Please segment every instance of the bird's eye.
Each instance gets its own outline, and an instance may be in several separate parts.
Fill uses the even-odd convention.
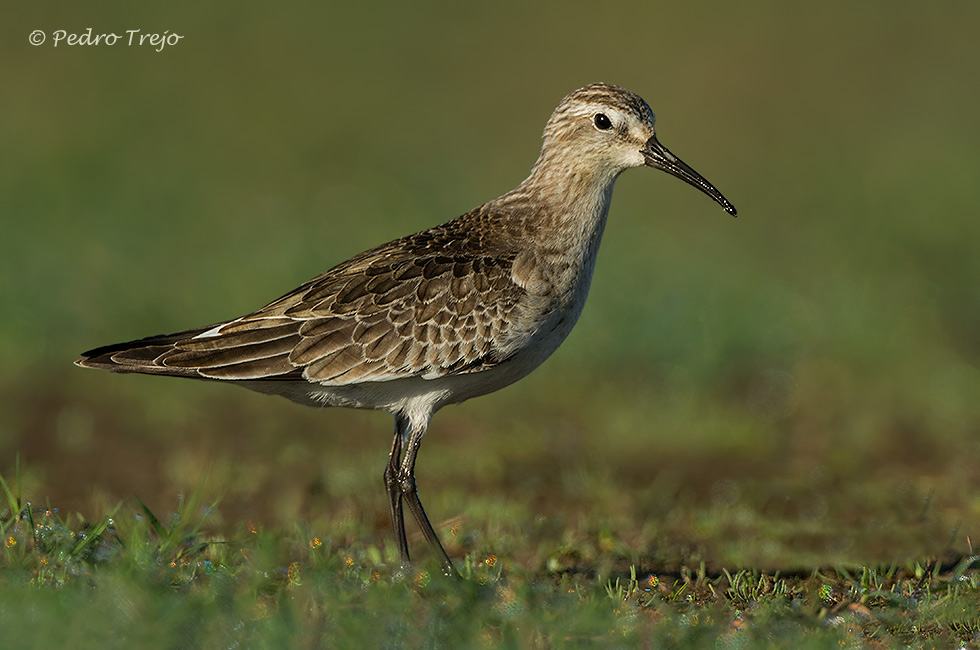
[[[594,123],[596,128],[600,130],[609,130],[612,126],[611,120],[603,113],[597,113],[594,117]]]

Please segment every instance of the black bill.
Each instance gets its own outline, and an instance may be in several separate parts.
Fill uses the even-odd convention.
[[[658,141],[655,136],[649,139],[642,150],[646,165],[666,172],[682,180],[699,189],[717,202],[729,213],[733,216],[737,216],[736,208],[710,183],[691,167],[675,156]]]

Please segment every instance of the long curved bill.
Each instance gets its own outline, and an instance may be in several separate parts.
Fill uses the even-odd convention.
[[[653,136],[646,143],[641,152],[644,156],[646,165],[666,172],[678,178],[699,189],[717,202],[729,213],[733,216],[737,216],[736,208],[710,183],[702,176],[692,168],[674,155]]]

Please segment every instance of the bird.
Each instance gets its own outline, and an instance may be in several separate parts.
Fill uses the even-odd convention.
[[[514,189],[447,222],[389,242],[350,258],[250,314],[201,327],[99,347],[82,353],[79,367],[227,382],[315,407],[335,406],[385,411],[394,417],[394,437],[383,476],[394,536],[403,570],[413,567],[405,527],[406,506],[447,576],[459,576],[425,512],[416,487],[415,466],[422,439],[434,414],[443,407],[496,391],[525,377],[558,348],[576,323],[586,301],[616,179],[626,169],[644,166],[664,171],[699,189],[736,217],[736,208],[711,183],[658,142],[653,111],[641,97],[615,84],[593,83],[565,95],[545,125],[541,151],[527,178]]]

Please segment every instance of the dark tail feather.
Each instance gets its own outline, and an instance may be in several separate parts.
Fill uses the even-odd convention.
[[[175,333],[148,337],[141,339],[99,347],[82,353],[82,358],[74,362],[81,367],[103,369],[123,373],[159,374],[173,376],[201,377],[193,368],[178,368],[165,366],[158,360],[166,353],[172,351],[177,343],[211,329],[212,325]]]

